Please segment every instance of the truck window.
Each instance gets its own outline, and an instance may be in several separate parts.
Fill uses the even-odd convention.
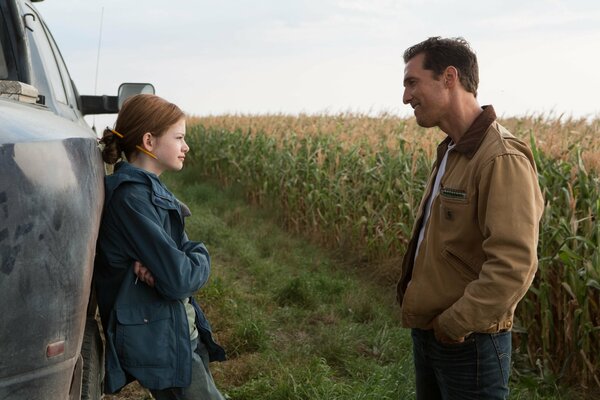
[[[27,34],[31,48],[32,64],[32,75],[33,84],[41,94],[47,97],[51,97],[60,103],[67,104],[67,98],[63,82],[57,62],[45,31],[39,17],[35,11],[26,5],[25,10],[26,14],[25,18]],[[44,92],[49,89],[51,93]]]
[[[62,78],[63,86],[66,92],[69,104],[76,106],[77,102],[72,82],[65,63],[53,37],[48,29],[44,23],[44,28],[48,41],[51,45],[56,63],[57,64]]]
[[[4,53],[8,51],[8,49],[4,42],[8,37],[6,30],[6,22],[4,19],[3,11],[0,8],[0,79],[5,80],[9,78],[9,72],[7,62],[7,57]]]
[[[0,42],[0,80],[4,80],[8,78],[8,70],[5,57],[4,54],[4,49],[3,49],[1,41]]]

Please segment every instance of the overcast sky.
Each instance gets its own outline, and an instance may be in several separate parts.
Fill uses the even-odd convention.
[[[188,113],[199,115],[230,113],[308,113],[349,111],[377,113],[383,111],[410,116],[409,107],[402,104],[403,50],[430,36],[463,36],[473,45],[480,63],[480,104],[493,104],[500,115],[515,116],[547,113],[587,117],[600,115],[600,2],[593,0],[505,0],[476,1],[458,0],[185,0],[175,1],[153,0],[139,1],[117,0],[47,0],[37,5],[60,48],[81,94],[94,94],[98,46],[102,22],[97,94],[115,94],[120,82],[152,82],[158,94],[179,105]]]

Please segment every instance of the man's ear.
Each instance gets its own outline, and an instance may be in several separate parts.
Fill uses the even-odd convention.
[[[451,88],[455,86],[459,81],[459,73],[455,66],[449,66],[444,70],[443,75],[444,83],[446,87]]]
[[[155,137],[149,132],[146,132],[142,137],[142,147],[150,152],[153,151],[156,143]]]

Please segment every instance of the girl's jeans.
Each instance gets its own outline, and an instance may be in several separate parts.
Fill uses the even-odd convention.
[[[416,377],[417,400],[459,400],[482,399],[491,400],[508,398],[509,392],[508,384],[511,360],[511,331],[492,334],[474,333],[466,337],[464,343],[454,344],[442,344],[437,341],[432,330],[412,329],[413,349]]]
[[[209,369],[209,361],[208,353],[203,343],[197,339],[194,339],[191,344],[193,349],[195,349],[192,353],[192,382],[190,386],[186,388],[172,388],[160,390],[151,390],[153,397],[157,400],[225,400],[222,395],[216,387]]]

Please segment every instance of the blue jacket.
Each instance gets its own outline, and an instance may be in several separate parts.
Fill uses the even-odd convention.
[[[210,271],[210,257],[203,243],[189,241],[184,230],[184,216],[189,215],[189,210],[172,195],[154,174],[124,162],[116,165],[114,174],[105,178],[105,203],[97,246],[94,274],[94,281],[100,314],[106,337],[106,356],[105,389],[106,393],[114,393],[136,378],[147,389],[162,389],[170,387],[186,387],[190,385],[192,360],[188,321],[182,299],[190,298],[196,310],[196,323],[200,338],[207,347],[211,361],[224,361],[225,351],[213,341],[209,324],[192,295],[207,282]],[[132,267],[136,259],[148,268],[156,279],[154,289],[137,280]]]

